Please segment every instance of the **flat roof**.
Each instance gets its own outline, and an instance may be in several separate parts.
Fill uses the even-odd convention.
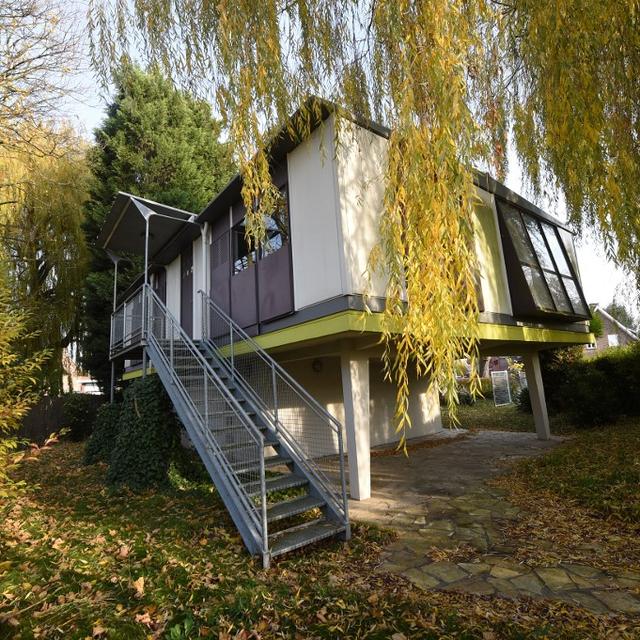
[[[178,234],[185,233],[189,237],[195,238],[200,234],[196,224],[196,216],[192,213],[124,192],[118,192],[96,242],[101,248],[120,254],[144,255],[144,242],[147,220],[149,221],[149,259],[157,263],[166,264],[171,261],[166,250],[174,241]]]

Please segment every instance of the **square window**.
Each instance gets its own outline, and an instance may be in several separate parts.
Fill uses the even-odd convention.
[[[281,199],[279,205],[273,213],[265,216],[265,221],[266,237],[262,246],[262,257],[268,256],[282,248],[289,241],[289,221],[287,195],[285,190],[281,190]]]
[[[255,250],[250,250],[246,235],[245,221],[243,220],[232,228],[232,240],[233,262],[233,274],[236,274],[247,269],[252,264],[255,262]]]
[[[566,230],[559,228],[558,231],[564,247],[567,253],[569,259],[574,270],[574,272],[579,278],[579,272],[576,252],[572,234]]]
[[[537,221],[530,216],[524,215],[523,218],[532,243],[541,266],[546,270],[555,270],[555,268],[548,249]]]
[[[575,313],[582,315],[587,315],[587,310],[582,300],[575,281],[571,278],[563,277],[563,281]]]
[[[615,347],[619,346],[619,338],[618,334],[608,334],[607,338],[609,347]]]
[[[519,212],[514,208],[510,206],[506,206],[502,208],[507,226],[515,247],[519,260],[524,263],[532,265],[536,265],[536,260],[529,243],[527,233],[521,220]]]
[[[566,294],[562,286],[559,276],[552,272],[545,271],[544,274],[548,284],[553,299],[557,309],[564,312],[571,313],[573,311]]]

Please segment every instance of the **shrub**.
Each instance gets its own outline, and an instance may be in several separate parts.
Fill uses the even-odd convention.
[[[515,400],[518,411],[523,413],[532,414],[532,409],[530,396],[529,391],[527,387],[523,387],[517,394]]]
[[[550,408],[567,412],[572,422],[577,426],[592,426],[615,422],[621,415],[640,416],[640,344],[637,343],[629,347],[609,350],[597,357],[587,360],[573,360],[565,355],[550,362],[543,373],[545,388]]]
[[[458,394],[458,403],[461,405],[466,405],[470,406],[475,404],[475,400],[467,386],[459,387]]]
[[[540,352],[541,369],[547,406],[550,412],[555,413],[568,411],[571,403],[571,392],[568,387],[577,368],[581,366],[584,360],[582,346],[565,347]]]
[[[480,386],[481,392],[484,398],[492,400],[493,398],[493,386],[492,381],[490,377],[482,377],[480,380]]]
[[[586,427],[600,425],[615,422],[620,414],[620,404],[618,400],[618,390],[615,383],[605,373],[592,362],[585,362],[575,366],[570,375],[570,391],[565,405],[571,420],[578,427]]]
[[[105,401],[102,396],[72,392],[65,395],[63,405],[63,426],[70,429],[70,438],[74,441],[80,441],[88,437],[92,430],[98,408]]]
[[[98,462],[110,462],[117,438],[119,426],[119,418],[121,410],[121,405],[117,403],[105,403],[98,409],[92,433],[87,443],[85,451],[85,464],[94,464]]]
[[[491,379],[480,377],[480,383],[479,390],[482,395],[478,395],[474,398],[470,391],[470,379],[462,379],[458,381],[458,397],[460,405],[473,405],[480,397],[484,397],[486,399],[493,399],[493,389]],[[444,399],[441,399],[441,404],[444,404]]]
[[[165,485],[168,481],[167,475],[172,456],[179,443],[179,431],[177,421],[172,411],[171,403],[157,376],[150,376],[132,383],[125,392],[118,422],[118,432],[107,475],[107,482],[113,486],[127,486],[135,491]]]

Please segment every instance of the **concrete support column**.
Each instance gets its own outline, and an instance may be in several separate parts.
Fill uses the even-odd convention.
[[[370,498],[371,492],[370,449],[370,404],[369,362],[367,357],[361,353],[345,351],[341,355],[341,370],[345,417],[345,425],[348,455],[350,496],[354,499],[363,500]]]
[[[550,428],[541,372],[539,356],[538,352],[523,353],[523,358],[534,419],[536,431],[539,439],[547,441],[550,437]]]

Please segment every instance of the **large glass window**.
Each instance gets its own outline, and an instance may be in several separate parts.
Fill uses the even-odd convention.
[[[274,212],[265,216],[265,223],[266,235],[261,247],[259,257],[254,250],[250,250],[246,237],[245,218],[232,228],[233,273],[235,274],[245,270],[259,258],[265,257],[274,253],[283,248],[289,241],[289,217],[286,186],[281,191],[281,198]]]
[[[262,246],[262,257],[267,256],[281,249],[289,240],[289,220],[287,194],[286,189],[282,189],[279,203],[275,210],[272,214],[265,216],[266,237]]]
[[[571,234],[508,203],[500,202],[499,207],[535,305],[540,310],[584,317],[589,315],[577,278],[577,265]]]
[[[255,250],[250,250],[249,244],[246,237],[246,231],[245,220],[243,217],[242,221],[235,225],[232,230],[233,273],[235,274],[245,270],[255,262],[256,253]]]

